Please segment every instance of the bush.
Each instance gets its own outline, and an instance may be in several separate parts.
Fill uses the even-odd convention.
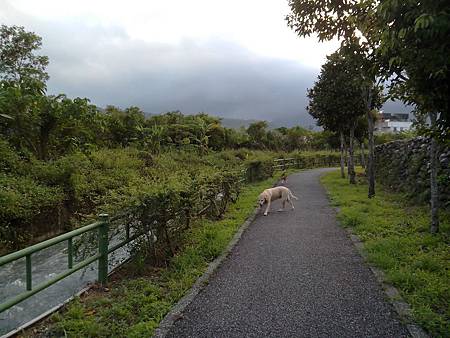
[[[0,243],[7,248],[16,248],[30,239],[35,232],[43,232],[47,231],[56,225],[61,229],[61,217],[62,207],[64,200],[64,195],[60,189],[55,187],[48,187],[38,183],[30,177],[16,177],[8,174],[0,173],[0,222],[2,226],[0,228]]]
[[[164,260],[173,255],[184,230],[190,227],[192,220],[203,216],[212,219],[220,219],[225,212],[229,204],[235,202],[239,193],[239,177],[238,172],[219,172],[212,170],[206,170],[192,177],[184,175],[177,180],[162,182],[143,187],[135,197],[132,206],[128,208],[123,219],[119,220],[119,223],[128,223],[132,233],[144,233],[148,234],[133,244],[132,251],[143,256],[153,255],[155,261]],[[156,244],[153,243],[156,237]]]
[[[19,168],[21,161],[21,160],[18,154],[12,149],[7,141],[0,139],[0,172],[15,172]]]
[[[269,160],[256,160],[248,161],[246,164],[247,169],[246,174],[246,178],[249,182],[253,182],[260,181],[272,176],[274,171],[274,163],[273,158]]]

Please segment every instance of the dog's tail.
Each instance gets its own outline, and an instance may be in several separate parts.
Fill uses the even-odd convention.
[[[299,199],[295,196],[293,194],[290,190],[289,193],[290,197],[295,198],[293,199],[297,200]]]

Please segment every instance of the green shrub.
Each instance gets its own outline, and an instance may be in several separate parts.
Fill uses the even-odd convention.
[[[16,248],[21,244],[29,240],[35,231],[40,230],[46,230],[50,229],[52,225],[60,225],[59,215],[64,201],[64,195],[60,189],[55,187],[48,187],[38,183],[30,177],[18,177],[7,174],[0,173],[0,243],[7,248]],[[42,229],[32,229],[40,222],[45,222]]]
[[[247,171],[246,172],[246,178],[249,182],[253,182],[260,181],[272,176],[274,171],[274,163],[273,158],[269,160],[256,160],[248,161],[246,164]]]
[[[17,171],[18,167],[20,166],[21,160],[19,155],[10,146],[8,142],[0,138],[0,172],[13,172]]]

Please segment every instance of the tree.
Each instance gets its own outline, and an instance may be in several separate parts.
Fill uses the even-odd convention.
[[[363,117],[365,116],[359,116],[356,123],[355,134],[355,138],[358,142],[360,146],[361,165],[364,169],[366,167],[365,164],[366,163],[365,158],[364,142],[368,135],[368,122],[366,118]]]
[[[390,89],[391,95],[415,106],[417,115],[427,115],[431,125],[427,132],[431,137],[430,156],[431,220],[430,231],[434,233],[439,232],[437,168],[437,140],[449,142],[450,128],[449,94],[450,54],[450,8],[447,1],[440,0],[420,2],[413,0],[398,2],[390,0],[381,0],[378,8],[377,15],[380,32],[380,46],[377,51],[380,59],[379,64],[386,78],[392,78]]]
[[[20,86],[22,90],[37,90],[37,93],[41,93],[45,88],[45,82],[49,79],[45,69],[48,64],[48,56],[36,55],[35,52],[41,48],[42,43],[40,37],[31,32],[26,32],[23,27],[1,25],[0,30],[0,77],[3,83]]]
[[[108,117],[108,126],[107,128],[110,134],[110,141],[112,145],[119,145],[125,147],[136,141],[142,141],[143,137],[143,131],[145,116],[143,112],[137,107],[130,107],[124,110],[118,108],[113,106],[108,106],[104,109]]]
[[[430,151],[430,175],[432,219],[430,229],[431,233],[438,232],[439,226],[438,213],[436,141],[439,138],[449,142],[450,121],[448,88],[449,78],[450,26],[448,1],[442,0],[424,2],[415,0],[398,1],[394,0],[369,1],[343,0],[320,2],[312,0],[288,0],[292,13],[287,16],[288,25],[302,36],[318,33],[320,41],[338,37],[343,38],[343,45],[357,37],[360,42],[360,51],[371,61],[369,66],[363,66],[372,74],[368,77],[367,96],[367,114],[369,126],[369,162],[368,166],[369,182],[369,198],[374,194],[373,169],[373,138],[371,108],[375,78],[380,75],[385,79],[390,79],[392,83],[390,96],[403,98],[405,102],[415,104],[418,116],[427,114],[431,123],[429,132],[432,136]]]
[[[360,56],[359,69],[364,80],[361,86],[361,95],[365,102],[368,123],[369,145],[368,172],[369,185],[368,198],[375,196],[373,121],[372,112],[376,104],[375,96],[380,94],[376,78],[379,70],[376,66],[375,49],[379,39],[376,14],[377,2],[373,0],[364,1],[352,0],[319,1],[311,0],[288,0],[292,12],[285,17],[289,26],[300,36],[309,36],[316,33],[320,41],[338,38],[342,39],[342,47],[353,46],[353,52]]]
[[[89,100],[78,98],[71,100],[64,95],[52,96],[26,94],[18,87],[8,87],[5,91],[5,99],[0,102],[0,111],[7,113],[12,118],[0,120],[0,133],[19,151],[23,153],[29,153],[41,160],[47,160],[74,150],[86,150],[90,146],[99,142],[101,117],[94,105],[89,104]]]
[[[247,131],[248,134],[250,139],[251,145],[260,149],[265,147],[267,129],[268,125],[266,121],[259,121],[250,124],[246,131]]]
[[[295,126],[286,130],[286,143],[284,147],[286,151],[292,151],[300,149],[305,149],[309,147],[312,136],[312,132],[306,129],[299,126]]]
[[[358,71],[355,72],[354,63],[352,58],[352,54],[346,54],[347,50],[342,49],[327,58],[327,62],[322,66],[320,75],[313,89],[309,90],[308,95],[310,102],[307,109],[312,116],[318,120],[318,124],[328,130],[340,133],[341,147],[341,176],[345,178],[344,169],[344,133],[349,132],[349,177],[350,183],[355,184],[354,157],[353,145],[355,129],[357,124],[358,117],[365,114],[365,105],[360,94],[360,87],[362,80]]]
[[[39,104],[41,99],[46,96],[28,93],[17,86],[7,86],[2,83],[0,88],[2,99],[0,103],[0,112],[4,115],[11,117],[7,119],[4,118],[0,120],[0,132],[17,150],[25,152],[30,152],[34,154],[38,154],[38,150],[36,136],[37,135],[40,121],[39,111]]]

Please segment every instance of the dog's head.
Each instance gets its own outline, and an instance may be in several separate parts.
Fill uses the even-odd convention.
[[[259,207],[262,207],[267,201],[267,196],[263,193],[261,193],[258,198],[258,203]]]

